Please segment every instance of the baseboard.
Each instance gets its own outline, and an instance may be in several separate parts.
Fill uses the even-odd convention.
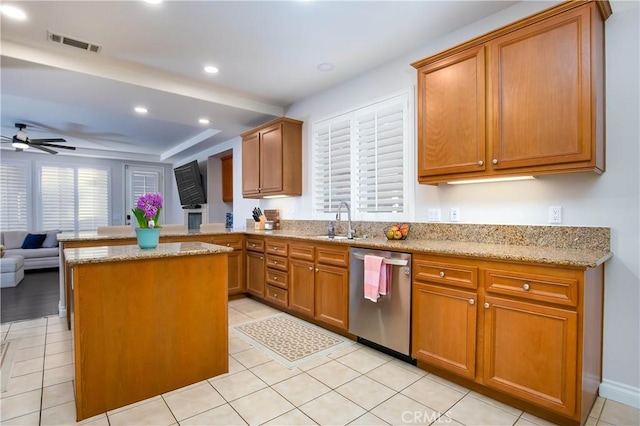
[[[67,315],[67,308],[62,306],[62,301],[59,301],[59,317],[66,317]]]
[[[634,387],[618,382],[608,380],[604,380],[599,387],[599,395],[608,399],[640,409],[640,388]]]

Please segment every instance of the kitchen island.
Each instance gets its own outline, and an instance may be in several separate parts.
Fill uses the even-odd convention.
[[[71,277],[71,323],[74,345],[76,410],[78,421],[138,401],[228,372],[227,267],[227,254],[230,248],[197,242],[161,243],[157,248],[142,250],[136,245],[87,247],[64,249],[66,265]]]

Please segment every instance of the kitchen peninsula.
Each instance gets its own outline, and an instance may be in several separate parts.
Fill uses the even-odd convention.
[[[233,249],[200,242],[160,243],[157,248],[144,250],[135,245],[104,246],[64,249],[66,269],[70,274],[71,324],[74,342],[76,411],[78,421],[107,411],[225,373],[228,369],[227,274],[227,253]]]

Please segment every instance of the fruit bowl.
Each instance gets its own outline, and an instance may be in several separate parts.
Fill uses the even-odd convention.
[[[410,228],[410,224],[395,224],[384,228],[383,232],[387,240],[404,240],[407,238]]]

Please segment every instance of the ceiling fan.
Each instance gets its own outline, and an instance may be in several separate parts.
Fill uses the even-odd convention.
[[[15,127],[18,128],[18,133],[12,137],[0,136],[2,138],[1,143],[11,143],[14,148],[18,151],[22,151],[31,147],[53,154],[59,153],[49,148],[65,149],[70,150],[74,150],[77,148],[70,146],[59,145],[56,143],[63,143],[67,140],[60,138],[32,139],[28,137],[26,130],[27,125],[22,123],[15,123]]]

